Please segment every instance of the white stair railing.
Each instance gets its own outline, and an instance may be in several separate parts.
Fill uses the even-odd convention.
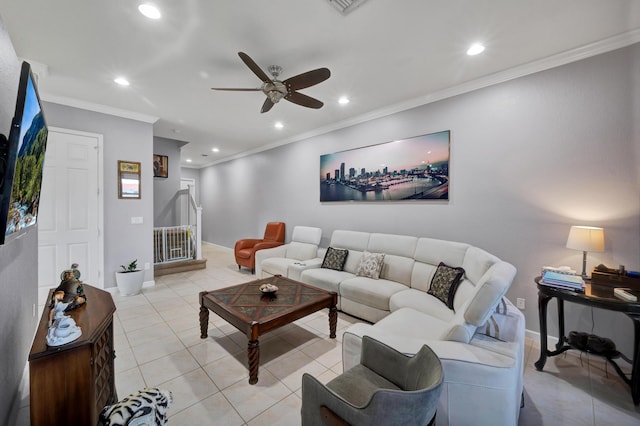
[[[190,259],[202,259],[202,249],[201,224],[202,208],[196,205],[195,201],[191,195],[189,189],[179,190],[176,197],[176,212],[178,213],[180,225],[169,227],[164,227],[154,228],[154,264],[158,264],[178,261]]]

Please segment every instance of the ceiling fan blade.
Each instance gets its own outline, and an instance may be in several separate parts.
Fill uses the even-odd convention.
[[[309,87],[324,81],[328,79],[331,74],[329,69],[325,68],[320,68],[315,70],[310,71],[291,77],[283,81],[287,88],[291,90],[297,90]]]
[[[269,111],[274,105],[270,98],[267,97],[261,109],[261,113],[264,113]]]
[[[293,103],[310,108],[319,109],[324,105],[323,102],[311,97],[294,91],[287,94],[284,98],[285,99]]]
[[[264,71],[244,52],[238,52],[238,54],[242,60],[260,80],[266,83],[270,83],[272,81]]]
[[[261,89],[259,88],[211,88],[211,90],[224,91],[261,91]]]

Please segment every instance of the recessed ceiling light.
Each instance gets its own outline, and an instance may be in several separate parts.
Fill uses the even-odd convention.
[[[146,3],[138,6],[138,10],[146,17],[150,19],[159,19],[161,18],[161,14],[158,8],[152,4]]]
[[[282,122],[276,122],[274,125],[275,128],[278,129],[282,129],[284,126]]]
[[[122,77],[118,77],[114,79],[114,81],[115,83],[122,86],[129,86],[130,84],[128,80],[126,78]]]
[[[481,53],[485,50],[485,48],[482,44],[478,43],[476,43],[469,47],[470,48],[466,51],[467,55],[472,56],[477,55]]]
[[[193,161],[189,158],[185,160],[187,161],[186,162],[190,163],[191,162]]]
[[[351,101],[346,96],[342,96],[344,97],[339,98],[338,103],[342,105],[348,104]]]
[[[214,148],[213,147],[212,152],[214,152],[216,153],[220,151],[219,148]]]

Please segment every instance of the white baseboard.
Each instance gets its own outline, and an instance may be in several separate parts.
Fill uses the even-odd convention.
[[[202,241],[202,244],[204,244],[212,246],[228,251],[233,251],[233,248],[228,247],[213,243],[210,242]]]
[[[529,338],[537,342],[540,342],[540,332],[535,331],[527,329],[525,331],[525,337]],[[553,346],[557,344],[559,340],[559,338],[555,336],[549,336],[548,334],[547,339],[547,345],[549,346]]]

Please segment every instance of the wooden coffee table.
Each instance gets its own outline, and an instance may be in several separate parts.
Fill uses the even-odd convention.
[[[201,338],[208,338],[208,328],[209,310],[214,312],[248,336],[248,345],[249,384],[258,383],[259,356],[259,336],[275,329],[291,323],[310,314],[325,308],[329,308],[329,318],[330,338],[336,338],[337,314],[337,293],[327,291],[277,275],[273,277],[250,282],[212,291],[207,291],[199,293]],[[265,283],[275,284],[280,289],[274,294],[263,294],[258,288]]]

